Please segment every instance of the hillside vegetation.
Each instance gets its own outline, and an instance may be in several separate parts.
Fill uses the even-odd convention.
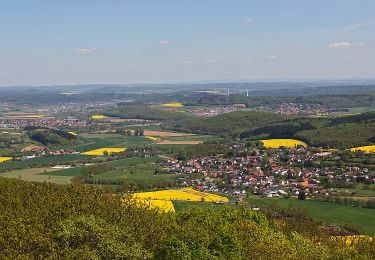
[[[375,255],[375,240],[360,239],[350,247],[346,245],[343,239],[334,240],[317,223],[297,215],[289,215],[284,219],[267,219],[263,214],[251,210],[231,207],[214,210],[199,208],[187,209],[176,213],[164,214],[136,204],[128,196],[116,195],[95,186],[68,185],[62,186],[44,183],[28,183],[17,180],[0,178],[0,229],[0,258],[5,259],[44,258],[64,259],[234,259],[373,259]]]
[[[368,113],[332,118],[301,118],[288,120],[278,123],[272,123],[265,126],[242,132],[240,135],[241,138],[248,138],[252,140],[257,140],[265,138],[294,138],[305,142],[311,146],[325,147],[342,148],[349,148],[353,147],[373,144],[375,141],[375,113]]]
[[[44,145],[66,145],[77,144],[80,142],[79,138],[75,135],[59,130],[54,129],[36,128],[26,128],[27,133],[30,139],[36,142],[38,142]]]
[[[125,106],[115,110],[110,111],[104,114],[107,116],[114,117],[118,117],[126,119],[139,119],[152,120],[173,121],[177,121],[193,117],[192,115],[182,112],[177,112],[169,111],[151,107],[139,105],[128,105],[130,106]]]
[[[172,126],[174,129],[193,133],[209,134],[224,135],[229,135],[239,133],[245,130],[254,128],[275,122],[279,122],[286,119],[290,118],[289,116],[283,115],[264,112],[252,111],[238,111],[236,112],[228,113],[215,116],[211,117],[198,117],[178,122]]]

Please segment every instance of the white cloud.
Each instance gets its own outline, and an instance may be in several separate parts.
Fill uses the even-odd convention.
[[[162,45],[166,45],[170,43],[168,40],[161,40],[158,42]]]
[[[247,24],[252,24],[255,20],[252,18],[249,17],[247,18],[242,19],[242,23]]]
[[[272,55],[265,58],[268,59],[273,60],[278,59],[278,56]]]
[[[367,26],[375,24],[375,19],[372,19],[361,23],[353,24],[346,26],[342,28],[341,29],[341,30],[346,31],[352,30],[364,27],[368,27]]]
[[[209,64],[216,63],[216,60],[214,59],[208,59],[203,62]]]
[[[77,49],[77,52],[81,54],[89,54],[94,52],[97,51],[97,48],[81,48]]]
[[[336,42],[331,44],[330,43],[329,48],[334,49],[341,49],[357,47],[363,47],[364,45],[364,43],[358,43],[342,42]]]

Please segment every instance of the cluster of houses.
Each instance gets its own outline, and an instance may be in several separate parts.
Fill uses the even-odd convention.
[[[46,117],[44,118],[24,118],[4,119],[0,119],[0,128],[8,128],[19,129],[27,127],[37,127],[56,128],[60,127],[73,128],[83,128],[89,126],[89,121],[73,118],[60,118]]]
[[[215,192],[219,191],[235,195],[250,193],[262,195],[268,197],[275,197],[296,196],[303,190],[306,195],[321,194],[328,194],[327,182],[342,182],[349,185],[362,180],[365,178],[374,184],[375,176],[368,173],[368,169],[363,169],[356,167],[347,167],[343,168],[331,167],[321,167],[317,162],[321,159],[327,159],[333,156],[331,152],[315,152],[304,148],[298,149],[287,149],[286,155],[277,150],[256,150],[252,152],[253,155],[246,155],[227,158],[223,156],[215,157],[200,157],[184,161],[173,159],[169,159],[162,162],[163,167],[168,168],[170,172],[178,174],[184,174],[192,177],[180,177],[182,184],[194,186],[201,190],[211,192]]]
[[[22,154],[21,160],[25,160],[30,159],[37,157],[52,155],[54,156],[58,156],[70,154],[78,154],[80,153],[76,151],[71,149],[60,149],[52,150],[46,147],[42,146],[32,145],[30,145],[21,150]]]

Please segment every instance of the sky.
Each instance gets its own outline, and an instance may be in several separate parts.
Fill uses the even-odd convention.
[[[0,0],[0,86],[19,85],[38,85],[108,83],[149,83],[238,80],[358,79],[375,77],[375,0],[144,0]]]

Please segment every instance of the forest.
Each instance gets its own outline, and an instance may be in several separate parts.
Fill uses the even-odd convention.
[[[109,190],[97,186],[67,185],[58,185],[47,183],[30,183],[12,179],[0,178],[0,227],[2,231],[0,235],[0,258],[5,259],[25,258],[84,259],[111,259],[115,258],[132,259],[285,259],[373,259],[375,255],[375,241],[365,237],[357,236],[353,233],[343,233],[352,240],[349,246],[339,235],[343,235],[340,230],[312,220],[300,211],[296,209],[281,210],[271,209],[263,213],[240,207],[198,208],[191,208],[172,213],[160,213],[144,205],[136,204],[128,194],[114,194]]]

